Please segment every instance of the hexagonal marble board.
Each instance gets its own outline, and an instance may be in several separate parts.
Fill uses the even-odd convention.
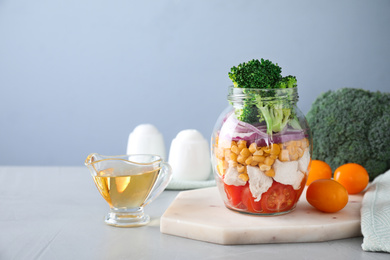
[[[360,221],[360,211],[363,195],[350,195],[349,201],[346,207],[337,213],[323,213],[310,206],[305,198],[305,190],[302,195],[295,210],[288,214],[277,216],[258,216],[240,213],[227,209],[224,205],[216,187],[180,192],[161,218],[160,229],[162,233],[219,244],[249,244],[272,243],[305,242],[326,241],[361,236]]]

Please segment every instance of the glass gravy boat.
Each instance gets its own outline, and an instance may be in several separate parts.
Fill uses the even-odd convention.
[[[85,161],[85,165],[89,168],[94,181],[100,193],[110,206],[110,211],[106,217],[105,222],[110,225],[122,227],[132,227],[145,225],[150,221],[150,217],[144,214],[143,208],[161,194],[168,184],[172,176],[171,168],[168,163],[164,163],[161,157],[156,155],[142,154],[111,156],[106,156],[95,153],[89,155]]]

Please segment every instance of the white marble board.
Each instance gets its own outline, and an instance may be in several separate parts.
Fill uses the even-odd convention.
[[[326,241],[361,236],[360,223],[360,211],[363,195],[350,195],[349,201],[346,207],[337,213],[323,213],[310,206],[306,200],[304,191],[295,210],[290,213],[279,216],[257,216],[240,213],[227,209],[224,205],[216,187],[180,192],[161,218],[160,229],[162,233],[219,244],[250,244],[273,243],[306,242]]]

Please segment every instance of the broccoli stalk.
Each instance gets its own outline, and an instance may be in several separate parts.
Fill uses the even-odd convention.
[[[291,117],[288,123],[291,127],[297,130],[303,129],[302,128],[297,117],[296,116],[295,114],[292,118]]]
[[[273,127],[273,131],[278,132],[284,129],[288,122],[289,122],[291,113],[291,109],[282,108],[281,111],[283,112],[280,112],[280,109],[276,110],[275,108],[274,111],[278,111],[279,116],[275,118],[279,119],[275,121],[278,123],[276,125],[274,122]]]
[[[269,101],[264,104],[260,95],[256,95],[256,105],[262,116],[267,125],[267,134],[272,135],[272,132],[278,132],[284,129],[289,121],[291,113],[291,108],[284,108],[284,104],[279,101]]]
[[[256,95],[255,100],[256,98],[256,106],[260,112],[262,116],[262,120],[261,118],[260,122],[264,119],[267,125],[267,134],[272,134],[273,120],[272,112],[269,110],[271,110],[268,106],[264,105],[261,99],[261,97],[260,95]]]
[[[255,60],[240,64],[236,67],[232,67],[229,76],[236,88],[245,88],[244,93],[250,94],[251,98],[243,102],[243,107],[235,109],[235,114],[239,120],[249,123],[265,122],[267,126],[267,133],[271,135],[274,132],[281,132],[289,122],[296,127],[298,122],[291,122],[296,117],[291,110],[293,99],[292,95],[287,93],[287,100],[283,100],[275,95],[275,91],[270,91],[273,89],[286,89],[296,87],[297,79],[293,76],[281,77],[281,68],[277,65],[268,60],[261,59],[261,61]],[[270,89],[261,95],[250,89]]]

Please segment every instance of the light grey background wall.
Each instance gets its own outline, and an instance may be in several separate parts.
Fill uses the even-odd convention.
[[[254,58],[265,58],[282,65],[284,75],[292,74],[298,77],[301,110],[306,114],[317,95],[330,89],[353,87],[389,92],[390,52],[390,0],[313,1],[307,0],[264,1],[200,0],[193,1],[167,0],[122,1],[88,0],[51,1],[0,0],[0,165],[81,165],[88,154],[94,152],[110,155],[125,153],[128,135],[139,123],[152,123],[163,133],[167,147],[180,130],[192,128],[199,130],[206,138],[210,137],[215,121],[222,110],[227,106],[226,95],[230,81],[227,74],[232,66]]]

